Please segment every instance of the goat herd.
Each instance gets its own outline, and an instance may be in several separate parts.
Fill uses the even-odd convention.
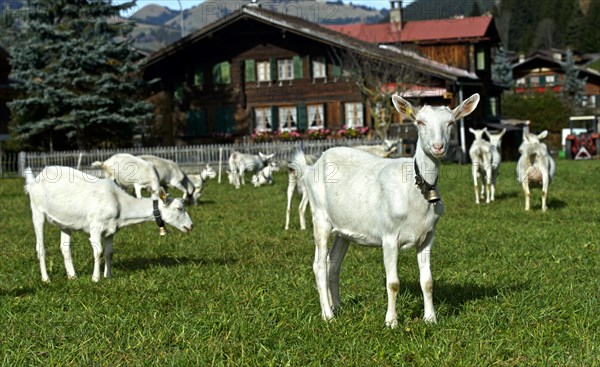
[[[385,270],[388,301],[385,323],[391,328],[397,325],[396,299],[399,289],[397,262],[399,249],[415,247],[424,302],[424,319],[429,322],[437,322],[432,297],[433,282],[430,267],[430,255],[437,221],[444,211],[437,185],[440,158],[445,156],[455,122],[470,114],[478,105],[480,95],[474,94],[455,108],[425,106],[418,110],[397,94],[392,97],[394,107],[417,127],[418,137],[414,158],[385,159],[395,148],[393,142],[385,142],[381,147],[338,147],[327,150],[318,159],[299,150],[289,164],[288,202],[285,229],[289,228],[291,197],[296,189],[302,196],[299,210],[301,228],[306,229],[304,211],[310,202],[313,219],[315,251],[314,270],[323,319],[330,320],[340,305],[339,284],[340,268],[350,243],[382,247]],[[68,278],[75,278],[70,249],[71,231],[84,231],[89,233],[94,256],[93,282],[99,281],[101,256],[105,259],[104,277],[111,277],[113,236],[120,227],[154,220],[165,235],[165,222],[185,233],[192,231],[193,225],[183,203],[195,203],[200,197],[205,180],[217,176],[208,164],[199,176],[186,175],[174,162],[156,157],[118,154],[103,162],[94,162],[92,166],[101,168],[106,178],[102,179],[68,167],[51,166],[44,168],[36,178],[30,169],[26,169],[26,190],[29,194],[42,280],[49,281],[45,263],[44,222],[52,223],[61,229],[61,248]],[[477,137],[470,150],[473,168],[476,202],[486,193],[486,203],[494,199],[495,182],[500,162],[499,146],[504,131],[499,134],[490,134],[485,130],[470,130]],[[540,140],[547,136],[545,132],[538,135],[527,134],[520,148],[521,156],[517,170],[525,192],[527,210],[529,207],[529,182],[542,182],[542,208],[546,210],[547,187],[556,169],[546,147]],[[244,184],[244,171],[253,171],[252,183],[257,186],[272,182],[273,155],[250,155],[234,152],[229,159],[229,182],[237,188]],[[183,192],[183,199],[167,197],[164,186],[175,187]],[[135,190],[136,199],[121,189],[130,187]],[[150,192],[150,198],[141,197],[142,187]],[[480,193],[477,186],[480,178],[485,181]],[[329,249],[328,243],[331,233],[334,241]],[[488,134],[489,142],[483,140],[483,133]]]

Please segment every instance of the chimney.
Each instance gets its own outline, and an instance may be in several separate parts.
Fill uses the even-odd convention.
[[[390,0],[390,24],[392,25],[392,29],[395,31],[401,31],[402,27],[402,0]]]

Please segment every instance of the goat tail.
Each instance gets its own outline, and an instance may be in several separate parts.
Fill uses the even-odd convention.
[[[32,171],[31,167],[27,167],[24,171],[25,183],[24,189],[26,194],[28,195],[30,191],[29,190],[31,184],[35,183],[35,178]]]
[[[295,175],[298,179],[301,178],[308,169],[309,165],[306,157],[301,147],[299,147],[294,155],[293,159],[288,165],[288,170],[290,173]]]

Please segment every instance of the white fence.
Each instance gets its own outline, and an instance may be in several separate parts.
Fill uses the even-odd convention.
[[[175,161],[187,173],[199,173],[205,164],[210,163],[216,170],[220,167],[226,168],[228,158],[232,151],[254,154],[263,153],[275,153],[275,160],[291,160],[296,149],[301,146],[305,153],[317,155],[334,146],[349,146],[367,144],[380,144],[378,140],[354,139],[328,139],[324,140],[309,140],[305,141],[252,143],[169,147],[160,147],[83,151],[41,152],[19,152],[18,170],[21,177],[25,168],[31,167],[34,172],[41,171],[45,166],[54,165],[73,167],[98,176],[101,175],[100,171],[90,167],[94,161],[103,161],[117,153],[127,153],[135,155],[150,154]]]

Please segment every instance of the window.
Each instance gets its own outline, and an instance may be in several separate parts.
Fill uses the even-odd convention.
[[[297,114],[296,107],[279,107],[279,115],[280,131],[288,131],[297,130]]]
[[[277,61],[278,69],[278,80],[292,80],[294,76],[293,60],[291,59],[283,59]]]
[[[516,85],[519,87],[527,86],[526,85],[526,79],[524,78],[521,78],[517,79]]]
[[[325,125],[324,120],[324,107],[321,103],[320,105],[308,105],[308,124],[309,122],[308,129],[313,130],[323,129]]]
[[[193,85],[197,87],[202,87],[204,83],[204,73],[201,67],[199,66],[197,66],[194,70],[194,78]]]
[[[546,75],[545,79],[546,85],[551,86],[555,85],[556,81],[555,76],[553,75]]]
[[[245,69],[244,71],[245,77],[245,81],[250,82],[254,82],[256,79],[256,75],[255,60],[251,59],[248,59],[244,61],[244,65]]]
[[[347,128],[355,128],[364,126],[363,108],[363,103],[345,103],[345,120]]]
[[[212,72],[213,76],[213,84],[215,85],[230,84],[231,80],[230,75],[230,66],[229,62],[225,61],[213,66]]]
[[[271,69],[270,62],[268,61],[262,61],[257,63],[257,67],[258,81],[271,81]]]
[[[312,62],[313,79],[314,78],[325,78],[326,76],[326,65],[324,57],[316,57]]]
[[[256,108],[255,112],[256,132],[272,131],[272,108]]]
[[[485,54],[484,50],[481,50],[477,51],[477,58],[476,62],[477,70],[485,70],[486,66],[485,63]]]
[[[537,76],[531,76],[529,79],[530,86],[536,87],[534,86],[539,86],[539,77]]]
[[[489,102],[489,106],[490,116],[495,117],[499,116],[498,115],[497,109],[498,101],[496,97],[490,97]]]

